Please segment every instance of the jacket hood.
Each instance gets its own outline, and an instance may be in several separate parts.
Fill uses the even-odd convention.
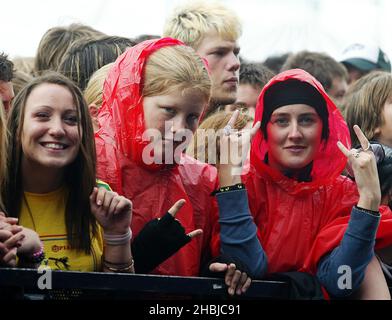
[[[266,92],[277,83],[289,80],[297,80],[309,83],[322,95],[326,102],[328,114],[329,136],[327,140],[321,144],[319,149],[314,159],[311,174],[312,182],[299,182],[293,179],[288,178],[279,171],[271,167],[263,161],[268,151],[268,145],[261,128],[256,134],[252,142],[250,160],[251,168],[259,173],[266,173],[288,191],[294,193],[300,192],[307,189],[314,189],[335,179],[339,176],[345,167],[347,160],[344,154],[337,148],[337,142],[340,141],[349,149],[351,145],[349,131],[346,123],[340,112],[332,101],[328,96],[320,83],[315,78],[305,71],[300,69],[292,69],[279,74],[272,78],[269,82],[263,89],[259,97],[255,113],[255,123],[262,120],[264,105],[264,97]]]
[[[122,55],[118,57],[115,63],[109,72],[104,84],[103,93],[103,102],[98,114],[98,120],[100,128],[96,134],[96,138],[107,144],[115,144],[118,151],[131,160],[136,163],[152,170],[159,169],[163,165],[146,165],[142,160],[142,154],[144,147],[148,145],[150,141],[143,141],[143,134],[145,131],[145,126],[142,94],[144,78],[143,78],[144,68],[147,60],[150,55],[162,47],[180,45],[184,45],[181,41],[170,38],[162,38],[142,42],[137,45],[126,50]]]
[[[168,46],[184,45],[180,41],[169,38],[145,41],[129,49],[117,59],[110,71],[104,84],[103,103],[98,115],[98,119],[100,127],[95,136],[97,155],[97,173],[98,177],[108,183],[114,191],[132,200],[133,206],[131,227],[135,238],[148,221],[163,216],[177,200],[185,198],[186,202],[176,216],[187,233],[199,228],[203,230],[203,234],[190,242],[156,268],[153,273],[170,275],[195,276],[199,273],[201,256],[207,251],[214,223],[212,217],[217,221],[217,210],[216,203],[210,195],[217,187],[217,177],[215,168],[184,155],[180,164],[175,166],[155,165],[145,165],[142,160],[142,152],[147,143],[142,141],[142,136],[145,129],[142,95],[143,71],[146,62],[150,54],[163,47]]]

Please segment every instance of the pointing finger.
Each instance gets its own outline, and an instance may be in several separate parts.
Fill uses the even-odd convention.
[[[233,128],[235,123],[237,120],[239,114],[239,110],[236,110],[232,115],[227,125],[232,127]]]
[[[259,129],[261,125],[261,123],[259,120],[253,127],[250,132],[250,134],[251,140],[255,134],[256,134]]]
[[[337,145],[338,147],[343,154],[348,158],[350,155],[350,153],[348,149],[339,141],[338,140]]]
[[[168,211],[172,216],[172,217],[176,217],[175,216],[177,213],[182,207],[185,203],[186,201],[183,199],[181,199],[177,201]]]
[[[188,233],[188,235],[191,239],[192,238],[196,237],[202,234],[203,233],[202,229],[197,229],[193,231]]]
[[[369,141],[368,140],[358,125],[354,125],[353,130],[354,128],[354,131],[357,136],[363,150],[365,150],[367,149],[369,145]]]

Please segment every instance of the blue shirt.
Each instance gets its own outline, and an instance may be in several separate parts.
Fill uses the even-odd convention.
[[[317,278],[330,294],[336,297],[343,297],[349,295],[354,291],[358,289],[365,275],[366,268],[374,255],[374,244],[380,218],[356,207],[353,207],[348,226],[340,245],[320,260],[317,271]],[[219,216],[221,244],[221,252],[239,258],[249,269],[253,277],[262,278],[267,271],[267,257],[257,237],[257,229],[249,210],[247,193],[245,189],[219,193],[216,195],[219,206]]]

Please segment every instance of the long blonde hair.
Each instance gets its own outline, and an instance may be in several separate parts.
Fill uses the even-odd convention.
[[[155,96],[168,94],[174,91],[199,90],[201,94],[209,100],[211,92],[211,81],[207,70],[202,60],[192,48],[185,46],[170,46],[162,48],[151,54],[146,64],[144,76],[144,82],[142,95],[146,97],[151,96]]]

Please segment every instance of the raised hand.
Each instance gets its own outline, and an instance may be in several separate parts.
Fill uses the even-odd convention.
[[[130,226],[132,217],[132,202],[128,199],[119,195],[115,192],[106,190],[105,188],[101,187],[99,189],[95,187],[90,197],[90,201],[91,211],[104,230],[105,234],[123,234],[127,232]]]
[[[244,163],[247,157],[251,141],[260,127],[260,120],[250,129],[234,130],[233,128],[240,112],[236,110],[223,130],[223,135],[220,136],[220,160],[217,166],[220,182],[220,186],[227,186],[242,182],[240,176],[241,175]]]
[[[152,220],[147,223],[135,238],[132,243],[132,250],[135,262],[135,269],[137,273],[149,273],[159,265],[174,254],[194,238],[201,235],[203,232],[200,228],[187,233],[181,224],[175,217],[185,203],[184,198],[176,202],[161,218]]]
[[[374,211],[378,211],[381,200],[381,193],[376,160],[371,148],[368,140],[359,127],[356,124],[353,128],[361,145],[361,149],[353,149],[349,150],[339,141],[337,144],[342,153],[348,158],[348,162],[352,169],[360,196],[358,203],[358,206],[362,208]]]
[[[186,201],[183,199],[179,199],[168,211],[168,213],[174,218],[179,210],[182,208]],[[188,233],[187,236],[189,236],[191,238],[201,235],[203,233],[202,229],[197,229]]]

